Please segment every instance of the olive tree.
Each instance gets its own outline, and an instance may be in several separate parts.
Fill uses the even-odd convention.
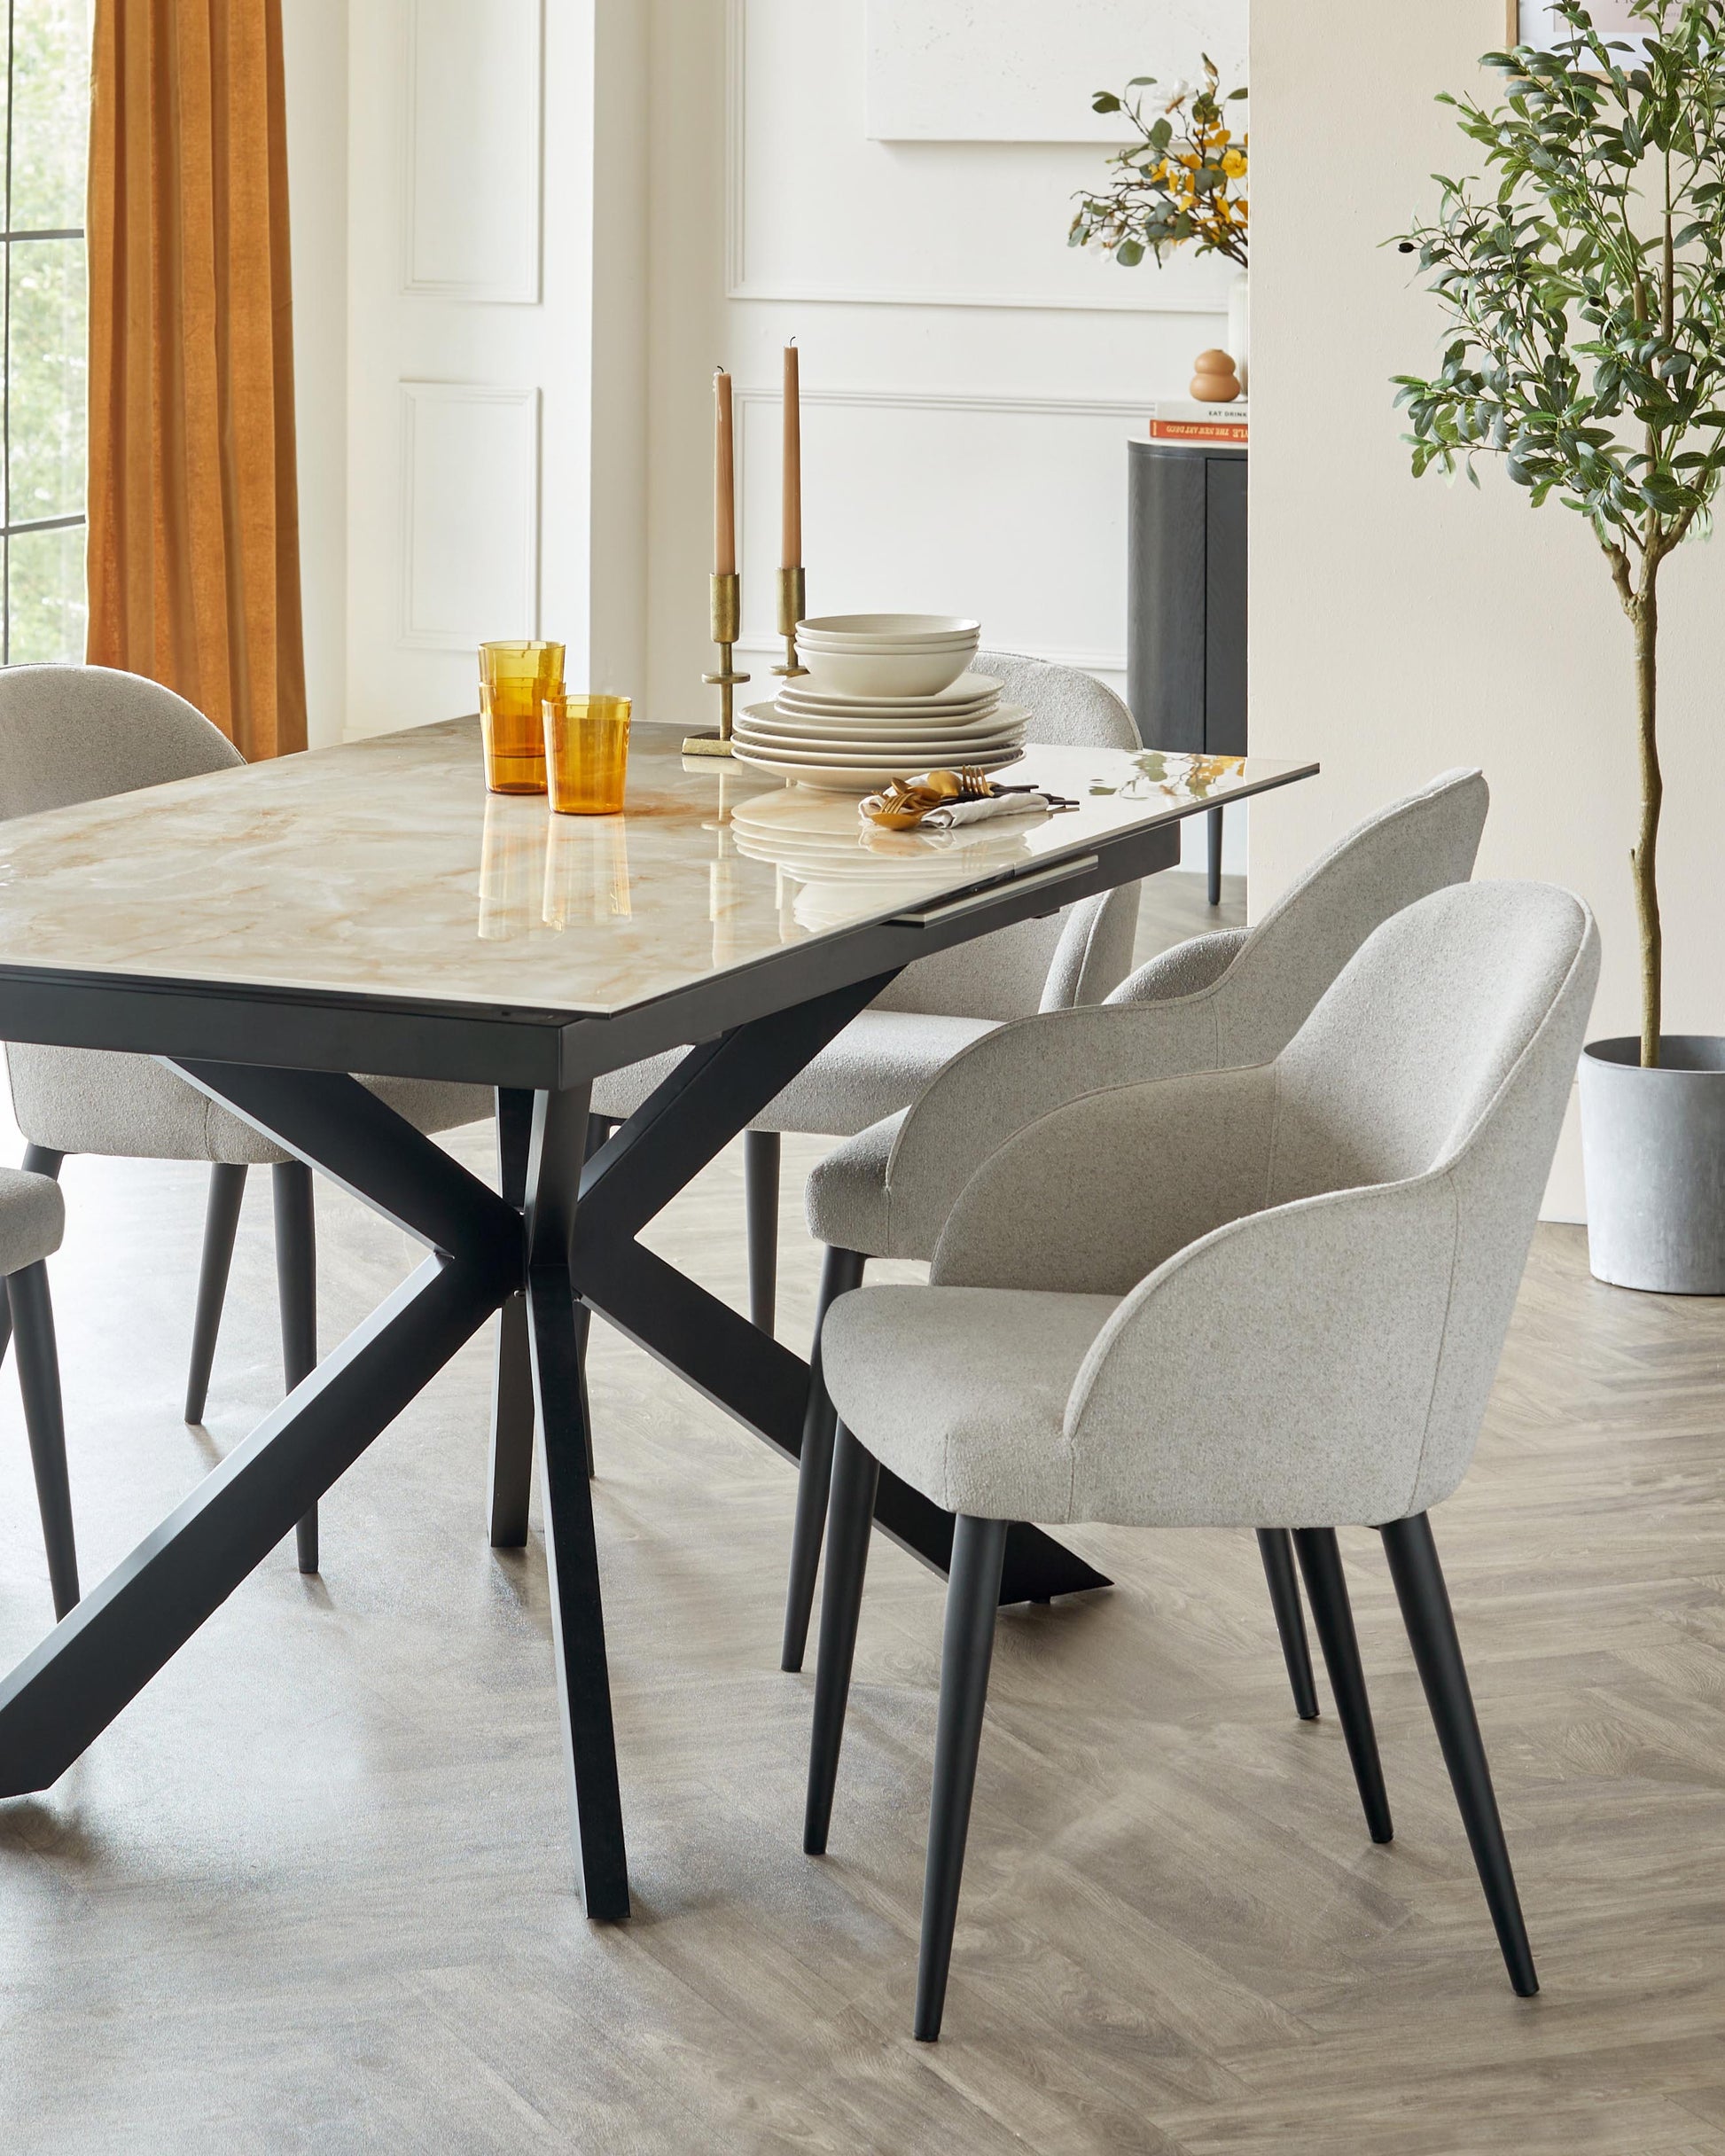
[[[1632,860],[1641,946],[1642,1063],[1659,1062],[1662,965],[1657,859],[1662,793],[1657,719],[1660,570],[1678,546],[1705,531],[1725,458],[1725,0],[1635,0],[1647,29],[1632,42],[1596,29],[1584,0],[1557,0],[1565,29],[1549,51],[1523,47],[1484,56],[1502,83],[1501,104],[1448,96],[1462,134],[1484,152],[1484,176],[1438,179],[1438,214],[1401,237],[1456,329],[1436,375],[1395,377],[1410,418],[1414,474],[1465,470],[1477,485],[1476,459],[1495,454],[1536,507],[1555,499],[1586,519],[1604,558],[1633,635],[1642,800]]]

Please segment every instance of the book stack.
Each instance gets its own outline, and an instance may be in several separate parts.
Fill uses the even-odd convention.
[[[1214,403],[1186,400],[1165,400],[1151,407],[1150,434],[1153,441],[1247,447],[1249,441],[1248,407],[1245,399],[1226,403]]]

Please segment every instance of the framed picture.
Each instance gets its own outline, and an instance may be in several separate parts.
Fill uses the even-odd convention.
[[[1545,0],[1507,0],[1506,34],[1510,45],[1524,44],[1545,50],[1568,33],[1568,27]],[[1589,12],[1597,29],[1609,35],[1623,37],[1627,43],[1639,43],[1645,34],[1643,20],[1632,14],[1628,0],[1590,0]]]
[[[1120,144],[1129,133],[1118,120],[1092,113],[1091,98],[1099,88],[1119,90],[1134,76],[1149,75],[1166,84],[1197,75],[1203,52],[1215,59],[1227,90],[1246,80],[1249,0],[866,0],[866,133],[872,140]]]

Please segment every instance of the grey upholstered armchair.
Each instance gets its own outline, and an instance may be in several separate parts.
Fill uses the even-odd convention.
[[[950,1058],[1008,1020],[1038,1012],[1099,1003],[1130,969],[1138,906],[1136,885],[1080,902],[1055,916],[1026,922],[911,965],[786,1087],[745,1137],[745,1202],[751,1316],[761,1330],[773,1330],[776,1294],[780,1136],[787,1131],[840,1137],[859,1131],[911,1102]],[[1094,677],[1078,669],[1012,653],[982,652],[975,668],[1003,681],[1007,698],[1029,710],[1028,738],[1038,744],[1138,748],[1141,739],[1128,707]],[[633,1113],[686,1051],[679,1050],[599,1079],[593,1089],[593,1113],[614,1124]]]
[[[273,1171],[277,1267],[286,1384],[291,1391],[316,1364],[316,1259],[311,1171],[149,1057],[13,1043],[6,1051],[15,1113],[27,1144],[24,1168],[54,1178],[67,1154],[86,1153],[209,1162],[212,1173],[185,1408],[188,1423],[202,1418],[247,1168],[268,1163]],[[0,671],[0,820],[79,803],[235,767],[244,760],[226,738],[184,699],[154,682],[114,669],[29,665]],[[422,1081],[372,1078],[365,1082],[427,1135],[478,1121],[493,1113],[494,1096],[488,1089]],[[298,1559],[303,1572],[318,1569],[316,1512],[301,1527]],[[9,1323],[0,1312],[0,1355],[4,1352]]]
[[[1598,970],[1598,939],[1585,905],[1550,886],[1498,882],[1439,891],[1379,927],[1274,1061],[1092,1091],[1025,1125],[974,1172],[948,1214],[927,1287],[862,1287],[834,1303],[822,1339],[826,1379],[839,1412],[805,1846],[825,1849],[879,1463],[958,1517],[949,1585],[915,2035],[932,2041],[941,2027],[1008,1520],[1289,1528],[1299,1542],[1372,1839],[1388,1840],[1392,1825],[1334,1533],[1341,1524],[1378,1527],[1511,1982],[1524,1996],[1538,1984],[1428,1516],[1463,1480],[1480,1427],[1576,1067]]]
[[[1074,1010],[1008,1025],[957,1054],[908,1111],[878,1122],[831,1152],[810,1176],[806,1203],[811,1232],[826,1246],[819,1309],[860,1282],[868,1258],[931,1259],[954,1200],[978,1165],[1015,1130],[1070,1098],[1097,1088],[1267,1061],[1290,1040],[1361,944],[1383,922],[1421,897],[1470,878],[1490,800],[1479,770],[1448,771],[1361,824],[1317,860],[1254,926],[1207,934],[1175,948],[1137,971],[1097,1010]],[[821,1381],[818,1314],[815,1373],[801,1455],[781,1664],[800,1668],[814,1594],[831,1458],[833,1414]],[[1268,1531],[1260,1540],[1296,1706],[1304,1719],[1318,1712],[1287,1537]]]

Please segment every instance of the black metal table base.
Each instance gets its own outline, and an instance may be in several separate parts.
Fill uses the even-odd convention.
[[[45,1789],[61,1774],[495,1311],[503,1312],[493,1431],[491,1528],[494,1543],[524,1541],[535,1423],[542,1434],[547,1553],[574,1827],[587,1911],[596,1918],[628,1916],[628,1887],[592,1502],[582,1352],[587,1308],[597,1312],[791,1459],[800,1455],[808,1366],[636,1241],[639,1232],[886,984],[874,979],[744,1026],[691,1051],[656,1093],[589,1159],[589,1087],[499,1095],[500,1196],[350,1077],[176,1058],[172,1068],[428,1246],[426,1262],[0,1683],[0,1797]],[[1002,1601],[1048,1598],[1109,1583],[1040,1529],[1015,1525],[1008,1540]],[[953,1518],[883,1472],[877,1525],[931,1566],[944,1571],[952,1551]]]

